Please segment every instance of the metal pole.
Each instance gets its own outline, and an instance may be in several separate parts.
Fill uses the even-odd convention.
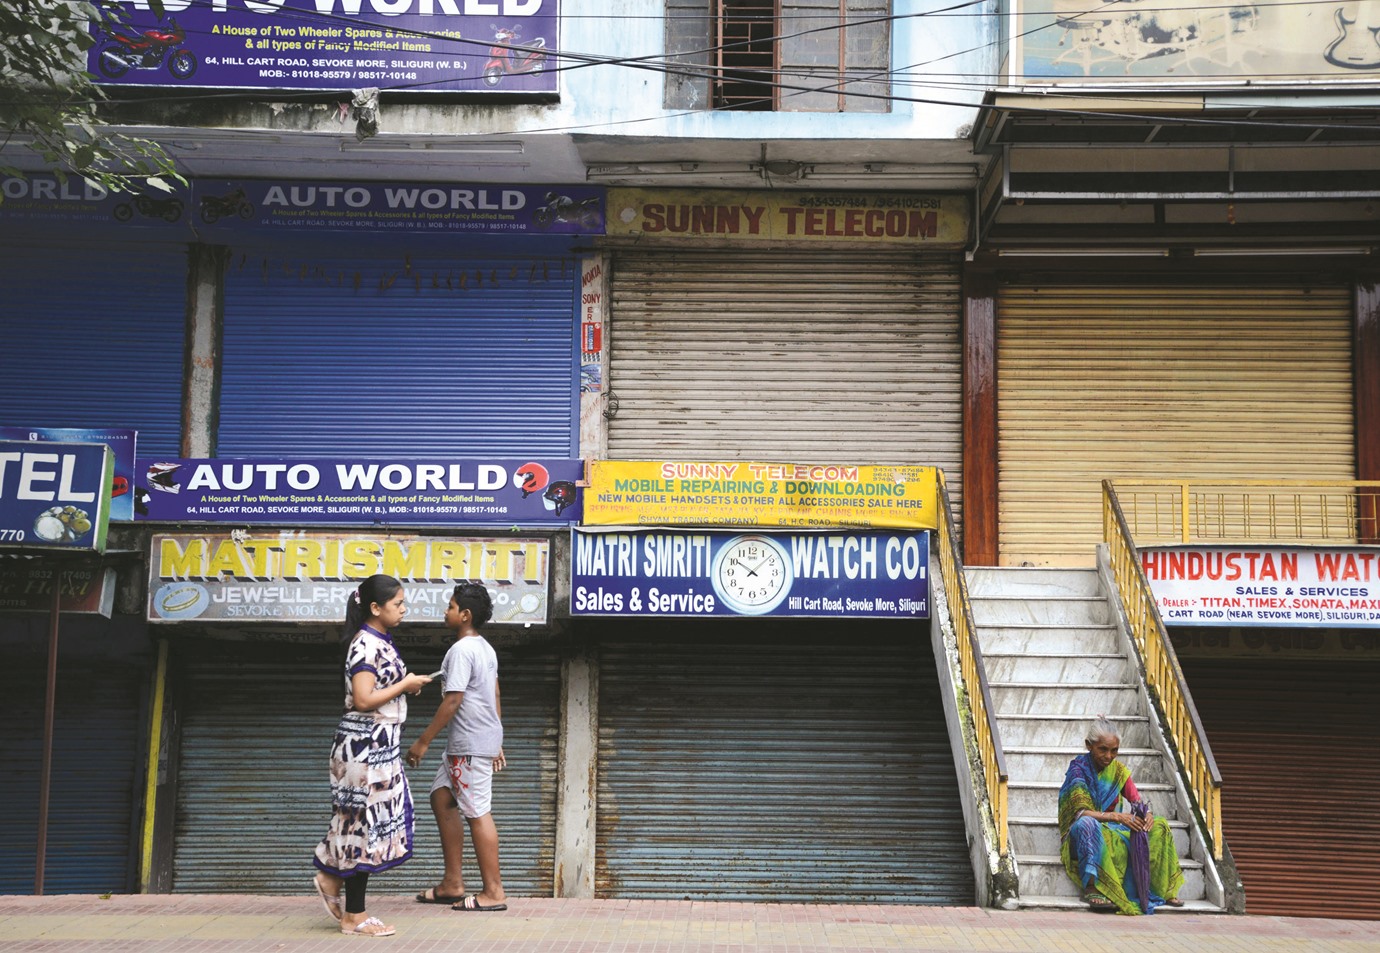
[[[48,820],[51,782],[58,639],[62,587],[61,582],[62,568],[55,568],[51,585],[52,595],[50,614],[47,678],[45,704],[42,759],[40,780],[39,807],[34,895],[43,895],[44,889]]]

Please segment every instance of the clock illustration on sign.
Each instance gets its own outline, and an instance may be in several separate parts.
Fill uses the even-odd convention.
[[[775,539],[760,535],[742,535],[730,539],[716,554],[711,572],[712,581],[717,596],[730,609],[744,615],[763,615],[775,609],[785,598],[791,588],[792,574],[788,553]]]

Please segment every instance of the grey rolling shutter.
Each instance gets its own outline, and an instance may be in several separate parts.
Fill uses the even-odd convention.
[[[612,631],[600,650],[600,696],[597,894],[606,897],[812,902],[972,903],[975,895],[955,774],[929,641],[918,626],[831,624],[829,636],[802,636],[800,624],[740,625],[662,620],[655,634],[629,639]]]
[[[958,267],[952,256],[799,250],[785,252],[673,252],[616,254],[612,268],[611,390],[618,400],[609,428],[609,457],[630,460],[752,460],[833,463],[934,465],[944,468],[957,507],[961,500],[962,421]]]
[[[327,829],[330,807],[328,751],[342,700],[339,647],[292,650],[274,646],[213,643],[183,649],[185,714],[178,779],[173,884],[174,892],[300,893],[309,888],[312,851]],[[509,767],[494,779],[494,814],[501,838],[501,864],[505,887],[515,894],[550,896],[553,880],[559,661],[550,655],[500,650],[500,677]],[[396,873],[380,874],[380,889],[394,890],[403,881],[418,888],[438,881],[442,867],[439,840],[428,804],[428,792],[444,743],[437,739],[424,766],[409,773],[416,818],[414,857]],[[404,744],[416,738],[435,710],[439,693],[428,691],[410,700]],[[402,651],[411,671],[436,671],[443,653],[436,649]],[[467,874],[478,878],[467,846]]]

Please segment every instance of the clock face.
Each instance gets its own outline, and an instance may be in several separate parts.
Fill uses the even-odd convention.
[[[786,551],[779,543],[768,537],[757,535],[742,535],[729,540],[717,554],[712,569],[712,580],[716,594],[725,605],[739,613],[751,615],[765,614],[778,606],[785,598],[791,586],[791,567]]]

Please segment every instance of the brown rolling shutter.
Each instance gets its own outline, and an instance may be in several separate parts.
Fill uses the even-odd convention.
[[[1183,660],[1182,665],[1223,778],[1222,806],[1226,838],[1245,886],[1247,914],[1380,919],[1380,814],[1375,809],[1380,783],[1380,720],[1380,661],[1345,659],[1327,662],[1291,660]]]

